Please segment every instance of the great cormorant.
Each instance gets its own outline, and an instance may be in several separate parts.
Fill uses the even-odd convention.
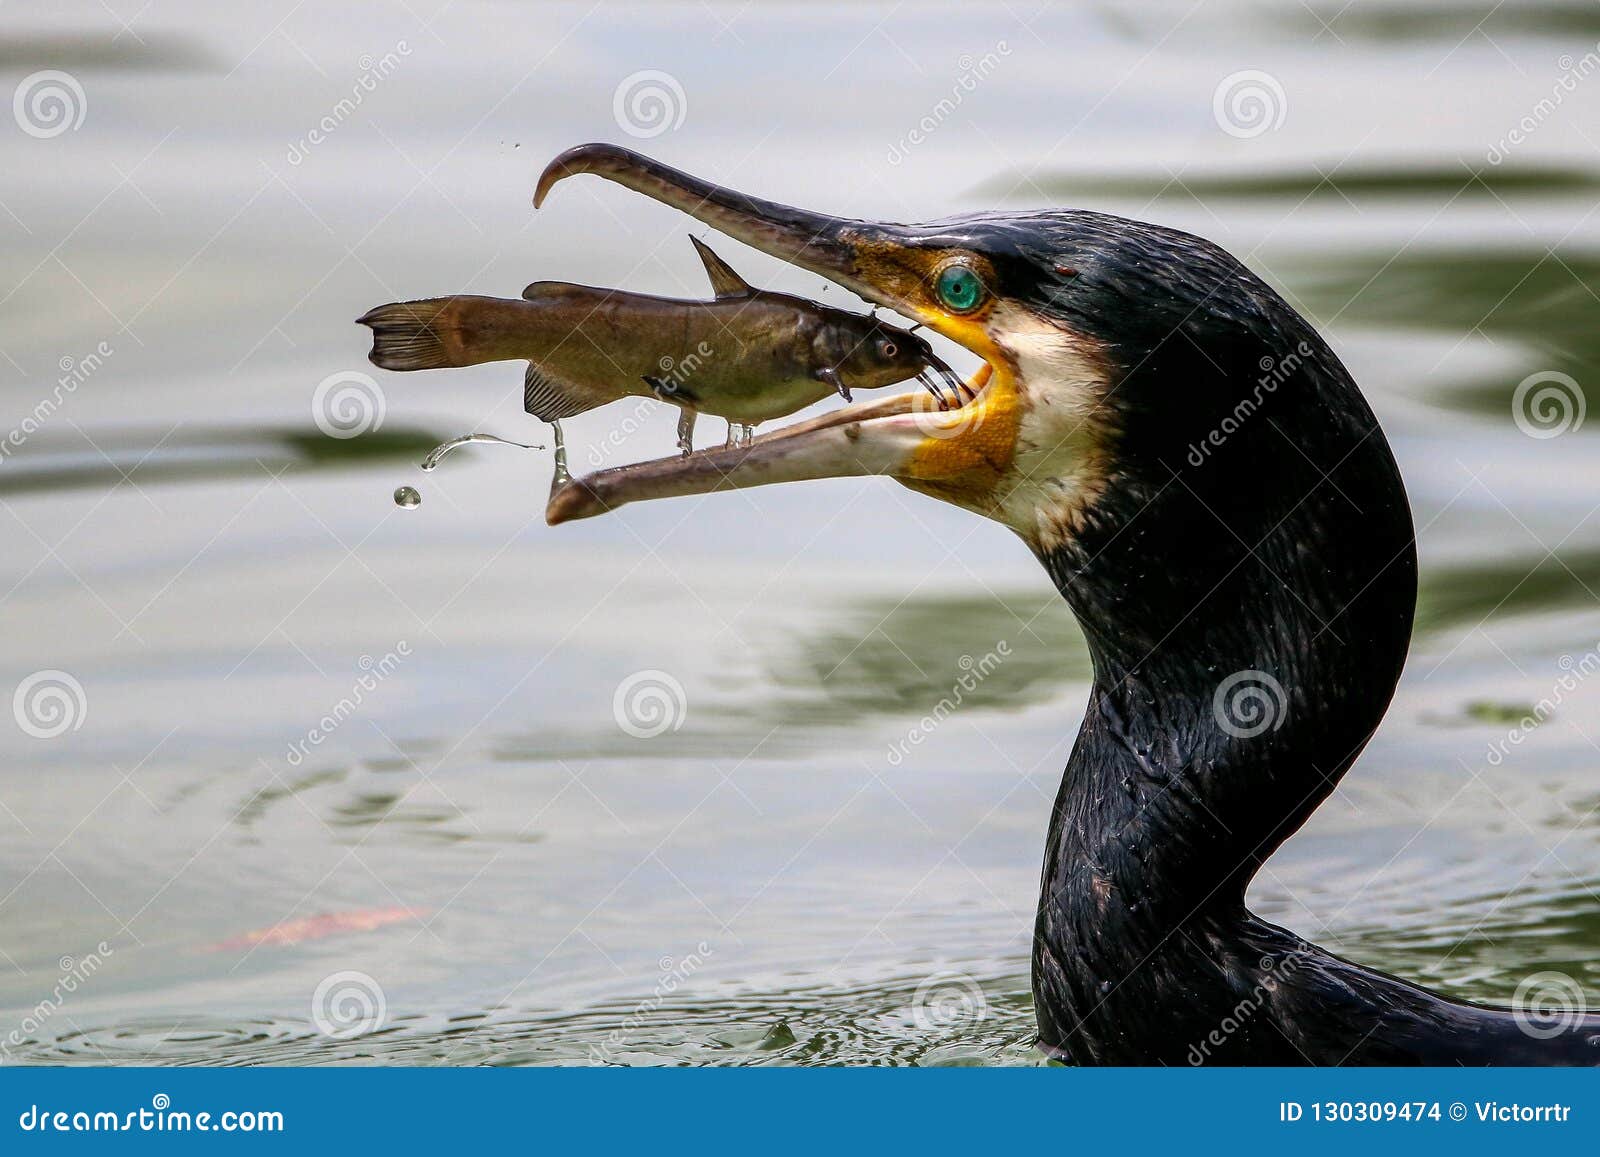
[[[1007,524],[1032,548],[1079,620],[1093,658],[1094,687],[1050,820],[1033,949],[1033,987],[1041,1047],[1079,1064],[1193,1064],[1256,1064],[1589,1064],[1600,1062],[1600,1020],[1588,1015],[1566,1024],[1452,1000],[1327,952],[1246,909],[1246,885],[1268,857],[1333,790],[1382,720],[1403,665],[1413,624],[1417,568],[1412,517],[1393,454],[1352,377],[1314,327],[1221,247],[1179,231],[1099,213],[1067,210],[973,214],[916,226],[845,220],[747,197],[613,146],[587,145],[558,156],[539,180],[536,204],[560,178],[590,172],[625,185],[936,330],[984,359],[975,400],[945,413],[910,395],[847,407],[764,436],[751,446],[623,467],[575,480],[550,498],[549,523],[590,516],[634,500],[829,476],[876,474]]]

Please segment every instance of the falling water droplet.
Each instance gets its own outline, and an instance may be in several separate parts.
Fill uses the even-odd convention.
[[[559,421],[550,421],[554,442],[554,467],[551,485],[552,494],[561,486],[570,480],[571,476],[568,467],[563,431]]]
[[[472,433],[448,441],[440,445],[428,454],[421,464],[423,471],[433,471],[442,459],[460,447],[471,444],[494,444],[541,451],[545,446],[510,441],[493,435],[478,433]]]
[[[415,509],[421,505],[421,497],[418,491],[410,486],[401,486],[394,491],[393,497],[395,504],[403,509]]]
[[[693,434],[698,413],[694,410],[686,407],[680,410],[677,428],[677,446],[683,456],[689,456],[693,451]]]

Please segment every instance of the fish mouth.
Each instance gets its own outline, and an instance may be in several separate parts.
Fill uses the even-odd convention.
[[[571,149],[554,159],[539,177],[533,203],[540,208],[555,184],[578,173],[599,176],[667,204],[736,239],[825,278],[870,301],[910,317],[977,354],[985,362],[970,380],[962,383],[942,362],[935,362],[957,404],[914,391],[843,408],[772,431],[745,444],[607,469],[570,481],[552,492],[545,516],[551,525],[605,513],[629,502],[828,477],[883,475],[965,505],[978,506],[1009,467],[1017,432],[1017,399],[1008,364],[981,321],[943,310],[929,288],[949,248],[933,241],[927,228],[842,218],[763,200],[711,183],[615,145],[592,144]]]

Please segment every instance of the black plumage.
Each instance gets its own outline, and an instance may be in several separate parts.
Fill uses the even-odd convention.
[[[1263,862],[1333,790],[1382,719],[1405,661],[1416,598],[1413,522],[1399,472],[1377,421],[1337,355],[1277,293],[1216,245],[1169,229],[1091,213],[1048,213],[958,226],[996,263],[1000,294],[1095,340],[1106,353],[1115,443],[1111,478],[1076,536],[1041,559],[1086,632],[1096,674],[1089,704],[1052,813],[1036,927],[1033,983],[1042,1045],[1066,1061],[1105,1064],[1591,1064],[1600,1062],[1600,1020],[1542,1027],[1526,1017],[1452,1000],[1335,956],[1249,913],[1244,890]]]
[[[1401,476],[1377,421],[1338,356],[1285,300],[1223,249],[1180,231],[1092,212],[983,213],[913,226],[837,218],[746,196],[610,145],[586,145],[558,156],[540,178],[536,204],[559,179],[588,172],[616,181],[936,328],[990,360],[1002,398],[976,397],[960,433],[938,430],[934,455],[907,452],[902,420],[860,406],[741,451],[712,452],[685,463],[647,463],[590,476],[552,496],[551,523],[592,516],[632,500],[843,474],[879,473],[1007,523],[1031,544],[1085,631],[1095,670],[1091,697],[1051,815],[1034,942],[1033,984],[1041,1044],[1059,1058],[1082,1064],[1592,1064],[1600,1062],[1600,1017],[1548,1018],[1454,1001],[1332,955],[1247,911],[1245,889],[1265,860],[1335,788],[1381,722],[1400,676],[1412,631],[1418,577],[1413,525]],[[940,296],[941,278],[955,264],[967,274],[959,300]],[[1010,439],[982,427],[991,411]],[[964,436],[971,453],[942,453]]]

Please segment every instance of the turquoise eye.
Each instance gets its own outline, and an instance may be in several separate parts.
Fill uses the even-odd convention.
[[[969,312],[981,304],[987,293],[982,281],[973,270],[963,265],[949,265],[939,273],[936,283],[936,292],[939,299],[945,306],[957,313]]]

